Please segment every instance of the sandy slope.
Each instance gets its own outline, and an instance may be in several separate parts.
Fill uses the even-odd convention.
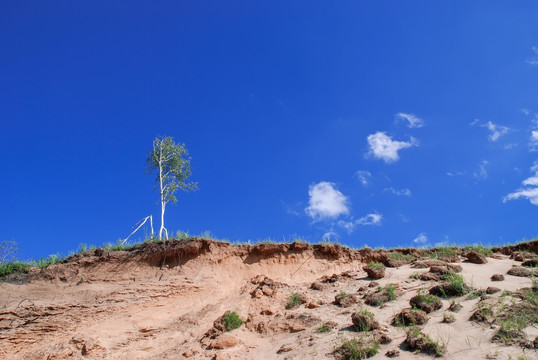
[[[392,342],[381,346],[379,353],[371,359],[385,358],[387,350],[399,349],[401,359],[428,357],[404,350],[405,329],[390,325],[393,315],[409,307],[409,300],[420,289],[430,289],[434,282],[409,279],[410,274],[429,270],[412,268],[409,264],[387,269],[385,277],[377,281],[381,287],[390,283],[398,284],[402,295],[381,307],[367,306],[362,301],[348,308],[339,307],[332,302],[340,290],[352,295],[372,282],[361,268],[371,259],[382,261],[387,259],[386,251],[352,250],[335,245],[271,244],[235,246],[225,243],[199,239],[147,245],[130,252],[101,253],[74,257],[64,264],[55,265],[11,283],[0,283],[0,359],[180,359],[188,357],[196,359],[313,359],[335,358],[333,352],[343,339],[358,336],[351,326],[351,312],[363,307],[374,313],[384,332],[392,338]],[[450,325],[441,322],[450,300],[443,300],[443,308],[430,314],[422,331],[447,344],[446,359],[516,358],[519,354],[538,359],[536,350],[513,346],[501,346],[490,341],[495,330],[486,324],[469,321],[469,317],[480,299],[468,300],[461,296],[462,311],[454,314],[457,320]],[[512,291],[531,286],[530,278],[506,275],[509,269],[520,262],[510,259],[506,251],[480,265],[467,262],[461,256],[462,274],[468,284],[481,289],[493,286]],[[238,312],[247,323],[240,328],[219,337],[238,344],[220,350],[210,349],[208,345],[216,340],[204,337],[215,321],[228,310]],[[333,283],[326,283],[323,290],[312,290],[310,284],[325,275],[341,274],[349,272]],[[293,310],[284,310],[291,292],[302,294],[308,302]],[[326,321],[333,321],[336,328],[327,334],[314,331]],[[263,280],[262,274],[276,282],[273,287],[255,283]],[[537,328],[526,328],[527,336],[531,340],[538,335]],[[493,282],[489,279],[495,273],[504,274],[505,281]],[[307,308],[309,302],[316,304],[315,308]]]

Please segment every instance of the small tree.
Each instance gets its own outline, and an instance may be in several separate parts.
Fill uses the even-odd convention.
[[[171,201],[176,204],[177,200],[174,194],[178,189],[185,191],[192,191],[197,189],[197,183],[187,181],[191,174],[190,165],[190,158],[184,144],[176,144],[171,137],[156,137],[153,142],[153,147],[149,152],[146,162],[148,174],[157,171],[156,183],[155,188],[160,189],[161,219],[161,224],[159,232],[159,238],[163,239],[163,231],[167,237],[164,238],[168,239],[168,232],[164,225],[164,217],[166,204]]]
[[[9,262],[14,260],[15,258],[14,256],[18,249],[17,248],[17,244],[13,241],[2,241],[4,242],[0,242],[0,264],[8,263]]]

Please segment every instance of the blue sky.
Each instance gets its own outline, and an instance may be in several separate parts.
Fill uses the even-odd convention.
[[[235,241],[302,238],[314,242],[327,238],[354,246],[427,246],[443,243],[504,244],[538,236],[538,4],[533,1],[357,1],[321,2],[273,1],[266,3],[247,1],[141,1],[73,2],[3,1],[0,7],[0,150],[2,157],[0,224],[2,239],[17,241],[22,259],[76,250],[80,243],[99,245],[126,237],[138,220],[152,213],[158,226],[159,205],[153,177],[146,174],[144,160],[155,136],[164,134],[186,144],[192,158],[192,179],[199,182],[198,192],[178,193],[178,205],[167,207],[166,228],[198,234],[207,230],[219,238]]]

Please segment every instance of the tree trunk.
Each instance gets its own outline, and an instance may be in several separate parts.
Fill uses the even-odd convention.
[[[163,232],[166,233],[166,239],[168,239],[168,233],[165,227],[164,226],[164,217],[166,202],[165,198],[163,182],[162,165],[163,160],[162,155],[162,143],[160,144],[159,165],[159,173],[160,189],[161,211],[161,225],[159,233],[159,239],[163,239]]]
[[[164,226],[164,217],[166,202],[165,203],[163,199],[161,199],[161,225],[159,233],[159,238],[162,239],[163,239],[163,231],[166,235],[165,239],[167,240],[168,238],[168,234],[167,230]]]

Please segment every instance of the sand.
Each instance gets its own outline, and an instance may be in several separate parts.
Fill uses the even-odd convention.
[[[362,308],[374,313],[383,333],[393,339],[390,343],[381,345],[378,354],[371,359],[385,359],[387,350],[399,350],[399,359],[412,359],[432,357],[410,351],[405,347],[406,329],[391,325],[392,316],[409,307],[409,301],[421,288],[426,291],[438,282],[410,278],[411,274],[428,272],[429,268],[417,269],[405,264],[397,268],[387,268],[384,278],[377,280],[380,287],[394,283],[399,287],[398,298],[381,306],[364,305],[364,293],[376,290],[367,286],[372,282],[362,267],[370,261],[386,259],[387,251],[352,250],[335,245],[277,244],[234,246],[221,242],[199,239],[173,242],[165,246],[148,246],[134,251],[80,255],[60,264],[0,283],[0,359],[330,359],[338,359],[334,351],[344,340],[360,336],[352,326],[351,314]],[[464,308],[455,315],[455,323],[442,323],[443,315],[450,305],[450,300],[442,299],[442,308],[431,313],[422,331],[446,346],[443,359],[516,359],[520,356],[538,360],[536,350],[517,345],[509,346],[493,343],[491,339],[498,326],[468,320],[481,298],[468,300],[463,296],[456,299]],[[495,285],[502,291],[488,296],[490,302],[498,299],[504,290],[513,291],[532,286],[531,278],[506,275],[508,269],[522,263],[510,258],[511,251],[488,257],[486,265],[470,263],[460,256],[461,273],[467,284],[479,290]],[[246,324],[211,340],[206,334],[226,311],[236,311]],[[358,302],[346,308],[334,304],[335,296],[342,291],[357,296]],[[323,290],[311,290],[311,284],[325,276],[344,274],[336,282],[323,284]],[[300,294],[307,301],[295,309],[285,310],[291,293]],[[329,332],[320,333],[315,330],[328,321],[332,321],[334,328]],[[536,327],[524,329],[531,342],[538,334]],[[492,274],[504,274],[505,281],[491,281]],[[225,349],[211,349],[217,339]],[[275,285],[263,285],[264,276],[273,281]],[[366,286],[366,291],[357,291]]]

